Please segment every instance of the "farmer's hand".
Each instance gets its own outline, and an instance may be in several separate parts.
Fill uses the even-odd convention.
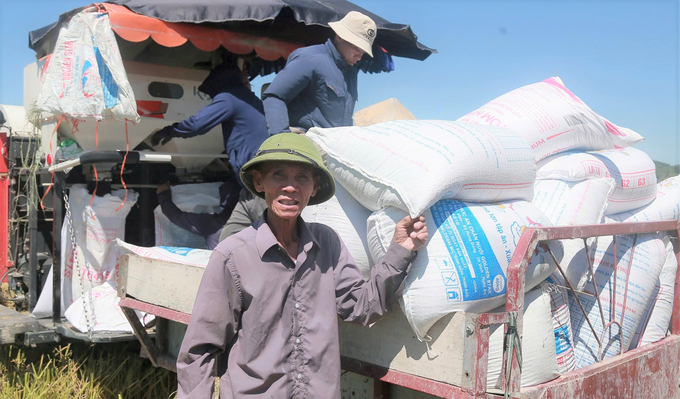
[[[151,138],[151,142],[152,146],[156,146],[159,144],[164,145],[173,138],[172,134],[174,130],[172,124],[161,129],[154,133]]]
[[[157,187],[157,194],[159,194],[165,191],[170,189],[170,187],[168,183],[163,183]]]
[[[407,216],[397,223],[394,235],[393,240],[403,247],[411,251],[415,251],[424,246],[429,236],[424,216],[420,216],[414,219],[409,216]]]

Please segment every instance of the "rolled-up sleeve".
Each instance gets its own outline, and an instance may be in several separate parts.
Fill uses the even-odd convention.
[[[201,281],[189,324],[178,355],[177,364],[178,389],[177,398],[211,398],[214,390],[214,382],[213,378],[216,374],[216,366],[217,356],[221,354],[227,356],[233,340],[237,333],[238,320],[241,310],[241,299],[238,287],[238,276],[231,273],[233,269],[229,267],[230,259],[219,252],[215,251],[211,257]]]
[[[304,90],[310,83],[314,75],[313,67],[307,62],[300,58],[291,58],[283,70],[280,71],[263,95],[263,102],[268,129],[270,135],[277,134],[285,131],[289,131],[290,124],[288,112],[288,103]]]
[[[369,280],[365,281],[347,250],[343,244],[338,260],[338,265],[335,270],[337,312],[344,321],[356,322],[367,325],[377,320],[390,310],[391,305],[401,292],[404,280],[408,272],[409,267],[416,253],[410,251],[393,241],[384,257],[371,269],[371,276]]]

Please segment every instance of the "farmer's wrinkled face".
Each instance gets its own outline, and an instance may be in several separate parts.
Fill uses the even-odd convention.
[[[362,57],[365,52],[358,47],[336,36],[335,40],[336,40],[335,44],[338,51],[342,56],[346,63],[351,66],[355,65]]]
[[[254,188],[259,192],[264,192],[265,198],[269,211],[268,215],[283,219],[289,219],[296,220],[308,203],[311,197],[317,194],[319,186],[319,177],[314,175],[314,169],[311,165],[295,162],[264,162],[259,168],[252,171]]]

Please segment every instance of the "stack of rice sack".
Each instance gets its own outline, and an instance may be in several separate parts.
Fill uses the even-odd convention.
[[[601,223],[603,216],[613,209],[629,209],[651,201],[656,187],[654,162],[640,150],[629,148],[586,152],[574,151],[551,156],[539,161],[533,202],[556,225],[592,225]],[[565,305],[566,284],[559,273],[551,278],[557,282],[552,292],[555,305],[554,313],[557,352],[562,374],[582,365],[577,360],[585,355],[585,348],[580,346],[590,329],[577,303],[570,301],[572,309]],[[598,238],[588,238],[586,242],[591,251],[587,253],[582,239],[563,240],[564,254],[561,265],[571,285],[578,290],[584,290],[590,276],[588,272],[588,256],[592,257]],[[589,317],[596,316],[601,330],[601,320],[598,307],[590,300]],[[632,176],[641,182],[631,187]],[[622,289],[618,289],[619,295],[623,297]],[[593,294],[592,286],[587,292]],[[584,294],[585,299],[592,298]]]
[[[512,127],[532,143],[537,163],[537,179],[532,203],[543,212],[554,225],[587,225],[600,223],[605,214],[612,214],[643,206],[654,199],[656,188],[655,168],[652,160],[645,153],[629,147],[643,138],[637,133],[615,125],[592,111],[555,77],[518,89],[494,100],[459,120]],[[592,347],[583,344],[588,326],[578,308],[571,307],[565,283],[559,273],[550,277],[556,350],[560,372],[564,373],[584,364]],[[583,240],[565,240],[563,257],[561,263],[570,282],[579,289],[588,291],[586,269],[588,260]],[[605,246],[595,264],[596,270],[606,251]],[[591,307],[591,320],[600,309]],[[588,245],[594,246],[596,239],[588,239]],[[608,293],[601,288],[599,292],[603,298]],[[602,266],[598,272],[607,273]],[[635,319],[627,324],[635,324]],[[619,293],[626,290],[619,288]]]
[[[627,349],[663,338],[668,328],[672,307],[673,287],[677,262],[667,237],[657,234],[638,235],[633,252],[634,236],[618,236],[616,254],[612,236],[587,239],[588,254],[582,240],[565,240],[562,266],[570,283],[581,293],[577,295],[583,310],[571,292],[569,299],[569,314],[573,334],[556,336],[559,357],[560,346],[566,350],[562,362],[565,366],[563,372],[595,363],[600,359],[614,356]],[[653,161],[644,152],[630,148],[588,152],[572,152],[562,155],[554,155],[538,163],[534,202],[555,225],[600,224],[603,216],[609,222],[624,221],[677,220],[679,193],[672,179],[657,186]],[[589,274],[589,256],[592,261],[595,279]],[[585,318],[586,314],[593,324],[594,334]],[[565,314],[561,314],[561,321],[555,320],[556,326],[564,321]],[[602,312],[595,297],[599,296]],[[618,323],[609,325],[613,319]]]
[[[639,315],[640,320],[635,330],[631,333],[631,337],[625,347],[631,349],[650,343],[655,342],[666,336],[671,321],[675,279],[678,265],[678,261],[671,242],[668,236],[657,236],[656,245],[665,248],[665,253],[659,250],[656,255],[655,261],[661,264],[656,280],[647,287],[651,292],[650,298]],[[648,204],[638,208],[609,215],[605,217],[605,223],[633,222],[676,221],[680,220],[680,176],[675,176],[658,183],[655,198]],[[638,256],[636,247],[635,258]],[[632,280],[637,286],[637,281]]]
[[[584,225],[601,223],[605,215],[613,221],[677,220],[679,211],[677,184],[670,179],[657,186],[654,163],[645,153],[629,146],[642,139],[636,132],[615,125],[591,111],[556,78],[521,88],[502,96],[458,120],[470,122],[512,127],[532,143],[537,161],[537,173],[533,203],[555,225]],[[598,334],[603,330],[598,306],[593,306],[594,287],[588,272],[588,255],[594,260],[598,289],[607,321],[614,317],[623,324],[624,349],[664,337],[670,316],[675,258],[669,246],[664,249],[664,236],[645,236],[639,238],[633,263],[627,266],[625,255],[630,256],[632,241],[619,240],[618,256],[619,276],[637,282],[626,287],[624,280],[616,290],[619,299],[628,298],[626,316],[621,319],[621,302],[618,310],[608,304],[607,298],[613,295],[613,249],[611,238],[587,239],[591,252],[587,254],[582,240],[565,240],[562,266],[571,285],[587,293],[578,297],[584,299],[586,312],[595,323]],[[569,299],[560,274],[550,277],[557,352],[561,373],[597,361],[599,348],[574,298]],[[615,354],[614,341],[621,337],[614,330],[603,344],[605,357]],[[562,120],[551,111],[561,108],[565,111]]]
[[[536,163],[569,151],[589,155],[606,165],[605,158],[619,156],[622,149],[642,139],[636,132],[615,125],[595,113],[554,78],[507,93],[454,122],[413,120],[388,122],[370,126],[310,130],[307,135],[328,154],[328,167],[339,184],[336,198],[327,203],[305,209],[304,220],[324,222],[337,230],[367,278],[371,267],[385,252],[392,238],[395,224],[406,215],[425,217],[431,235],[428,245],[420,250],[405,283],[401,307],[417,337],[427,342],[429,328],[444,315],[458,311],[489,312],[504,303],[507,281],[506,270],[523,230],[528,227],[600,223],[611,198],[625,204],[645,204],[643,199],[632,200],[626,191],[615,197],[618,179],[609,168],[601,167],[600,174],[579,180],[546,173],[538,181]],[[544,334],[525,341],[522,385],[531,385],[551,379],[575,367],[568,299],[559,275],[555,275],[526,297],[527,306],[538,301],[552,306],[533,305],[543,316],[525,316],[524,325],[537,325],[539,319],[550,320],[546,328],[536,328],[532,333]],[[530,290],[546,280],[557,268],[551,256],[539,247],[527,270],[526,289]],[[567,265],[576,255],[575,245],[553,241],[549,247],[559,262],[565,256]],[[492,365],[495,351],[492,337],[490,351],[489,386],[499,386],[497,367]],[[645,194],[638,197],[654,197],[645,181]]]
[[[344,190],[370,213],[366,234],[371,262],[383,256],[391,241],[396,222],[408,214],[412,216],[422,215],[427,219],[430,238],[427,247],[420,250],[407,279],[401,304],[407,318],[418,338],[426,341],[429,328],[444,315],[460,310],[482,312],[489,311],[503,304],[507,282],[506,269],[524,227],[549,225],[548,220],[530,203],[535,177],[535,164],[531,146],[515,132],[509,129],[445,121],[399,121],[359,128],[312,129],[308,134],[327,154],[329,168],[343,188],[336,195],[346,211],[350,202]],[[536,257],[528,272],[527,289],[540,284],[555,268],[543,254]],[[320,220],[321,205],[308,208],[316,217],[303,214],[306,220]],[[547,338],[538,342],[550,342],[554,361],[553,329],[548,325]],[[346,242],[361,235],[353,233],[340,237]]]

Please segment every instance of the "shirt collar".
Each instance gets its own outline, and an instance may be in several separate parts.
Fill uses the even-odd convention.
[[[332,41],[332,39],[328,39],[325,44],[326,47],[331,56],[339,69],[343,70],[350,67],[339,52]]]
[[[257,231],[255,241],[258,253],[261,259],[262,259],[267,251],[271,248],[279,245],[277,240],[267,222],[266,219],[267,209],[261,216],[259,220],[255,222],[253,226]],[[302,217],[298,217],[298,225],[300,240],[300,245],[306,253],[314,246],[320,247],[316,238],[309,229]]]

